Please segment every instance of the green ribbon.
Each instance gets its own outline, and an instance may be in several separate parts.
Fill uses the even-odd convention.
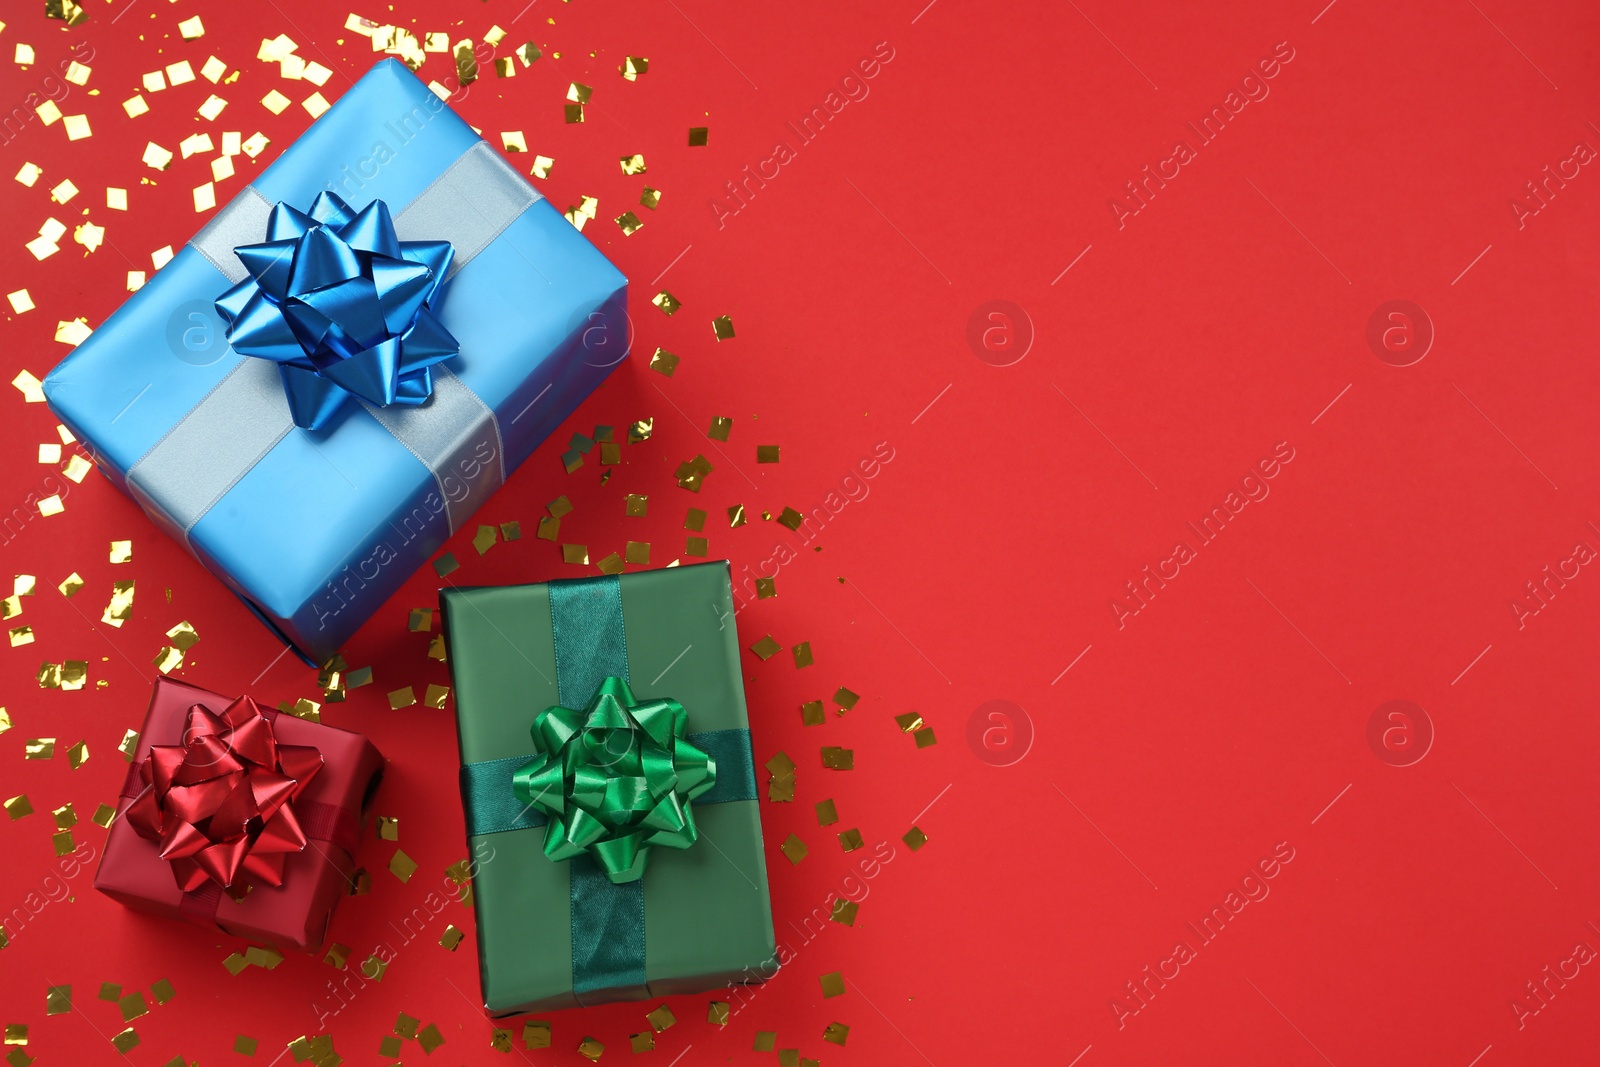
[[[569,865],[573,988],[582,1003],[584,993],[604,992],[594,1001],[646,997],[644,873],[652,846],[687,849],[697,838],[690,806],[756,799],[756,782],[748,729],[687,733],[687,710],[671,699],[637,700],[630,689],[620,584],[616,576],[548,582],[560,703],[538,714],[531,732],[539,752],[462,766],[460,783],[469,836],[546,827],[544,853]]]

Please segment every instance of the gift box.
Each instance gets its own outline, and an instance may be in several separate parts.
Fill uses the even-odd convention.
[[[728,565],[722,562],[521,586],[444,589],[441,598],[459,728],[461,787],[471,856],[484,1006],[493,1016],[708,990],[761,981],[776,972],[775,944]]]
[[[45,379],[45,397],[103,471],[304,656],[323,664],[627,354],[626,281],[520,174],[399,62],[384,59],[350,89]]]
[[[384,760],[364,736],[301,719],[163,676],[158,680],[95,878],[95,888],[129,907],[206,926],[256,942],[313,952],[323,943],[334,908],[354,883],[355,854],[363,812],[381,777]]]

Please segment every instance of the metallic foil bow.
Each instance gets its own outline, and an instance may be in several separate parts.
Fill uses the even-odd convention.
[[[352,394],[376,406],[420,405],[432,394],[431,366],[458,353],[460,346],[431,310],[455,254],[449,241],[398,241],[386,203],[377,199],[357,213],[333,192],[322,192],[308,215],[283,202],[271,209],[266,243],[239,246],[233,250],[251,275],[224,293],[214,305],[229,326],[228,342],[240,353],[277,362],[296,425],[310,430],[323,426]]]
[[[153,746],[138,770],[145,784],[124,815],[140,836],[160,845],[160,856],[171,864],[178,886],[187,893],[212,880],[226,889],[248,877],[273,886],[282,885],[285,858],[304,849],[307,839],[294,812],[294,801],[323,767],[323,757],[316,747],[278,744],[270,721],[250,697],[240,697],[219,717],[197,703],[189,709],[181,745]]]
[[[613,676],[602,681],[586,708],[580,711],[554,705],[539,714],[530,732],[541,753],[517,769],[512,786],[518,799],[545,812],[549,816],[543,850],[547,857],[558,862],[587,852],[613,884],[624,884],[643,876],[652,845],[685,850],[698,839],[690,802],[714,786],[717,766],[709,755],[685,740],[687,717],[683,706],[671,698],[637,702],[625,681]]]

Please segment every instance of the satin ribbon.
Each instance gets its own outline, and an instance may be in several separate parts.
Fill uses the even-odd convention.
[[[248,879],[272,886],[282,885],[286,856],[304,849],[309,838],[297,814],[295,801],[323,766],[323,757],[316,747],[280,744],[264,711],[247,696],[234,701],[219,717],[198,703],[190,707],[179,745],[152,745],[146,758],[130,769],[130,784],[136,773],[141,787],[123,816],[140,836],[157,844],[180,890],[188,894],[209,883],[228,890]]]
[[[555,649],[558,706],[540,714],[533,729],[540,755],[511,757],[462,766],[460,780],[469,836],[547,826],[545,852],[567,852],[574,992],[581,1003],[585,994],[604,991],[595,1001],[647,996],[644,892],[645,842],[687,848],[669,828],[643,830],[644,815],[662,812],[670,828],[681,808],[684,826],[692,826],[688,800],[698,805],[756,799],[756,784],[748,729],[687,733],[687,711],[680,722],[674,701],[635,701],[630,690],[620,580],[613,575],[548,583]],[[558,818],[579,809],[613,833],[641,835],[628,862],[628,845],[612,849],[611,866],[633,876],[618,880],[606,865],[605,849],[572,848],[586,833],[573,834]],[[624,773],[606,778],[604,741],[636,730],[648,737],[626,736]],[[636,720],[642,708],[654,731],[624,725],[630,703]],[[569,760],[574,789],[581,780],[587,796],[568,796]],[[684,752],[684,773],[678,778],[678,752]],[[647,749],[652,748],[650,774],[644,774]],[[665,831],[675,843],[652,840]],[[517,797],[519,776],[528,800]],[[571,712],[584,700],[585,713]],[[696,777],[701,766],[713,773]],[[536,781],[548,784],[532,793]]]
[[[264,242],[239,245],[232,251],[250,274],[217,299],[215,308],[228,325],[228,341],[237,352],[276,363],[295,424],[303,429],[321,429],[352,396],[379,407],[421,405],[432,395],[432,366],[459,353],[459,344],[432,311],[455,255],[447,240],[400,241],[386,202],[375,199],[358,212],[330,191],[319,193],[307,214],[282,201],[270,211]]]

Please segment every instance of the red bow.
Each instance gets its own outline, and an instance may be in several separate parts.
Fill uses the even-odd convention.
[[[219,717],[198,703],[190,707],[180,745],[154,746],[137,769],[144,786],[123,816],[143,838],[159,844],[161,857],[170,863],[179,888],[188,893],[211,880],[226,889],[246,875],[272,886],[282,885],[285,856],[302,851],[308,840],[294,812],[293,803],[323,766],[323,757],[316,747],[278,744],[270,721],[250,697],[240,697]]]

